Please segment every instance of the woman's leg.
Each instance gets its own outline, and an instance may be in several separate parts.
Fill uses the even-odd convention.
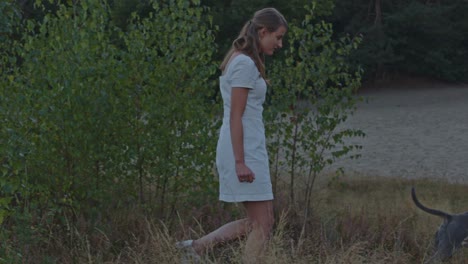
[[[259,256],[260,257],[263,252],[265,245],[268,240],[274,223],[273,206],[272,201],[257,201],[255,202],[245,202],[243,203],[246,209],[247,218],[234,221],[226,224],[214,231],[198,239],[193,241],[192,246],[195,251],[202,256],[205,250],[219,243],[242,237],[248,233],[249,233],[246,244],[246,247],[244,255],[244,263],[255,263]]]
[[[250,231],[250,227],[249,222],[247,218],[245,218],[228,223],[222,226],[216,230],[198,239],[193,241],[192,245],[195,251],[200,255],[202,255],[206,249],[210,248],[216,244],[238,238],[242,237]]]
[[[244,202],[244,205],[247,211],[248,222],[249,221],[251,225],[251,231],[247,239],[243,262],[246,263],[258,263],[262,255],[267,242],[269,238],[274,224],[273,203],[272,201],[259,201],[255,202]]]

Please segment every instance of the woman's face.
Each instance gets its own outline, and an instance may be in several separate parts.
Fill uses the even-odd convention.
[[[273,32],[269,32],[266,28],[262,28],[259,32],[260,44],[260,51],[265,54],[268,55],[273,55],[273,54],[277,48],[278,49],[282,47],[282,43],[283,37],[285,34],[287,30],[284,26],[280,26],[277,30]]]

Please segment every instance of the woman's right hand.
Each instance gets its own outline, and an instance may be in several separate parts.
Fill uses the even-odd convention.
[[[255,175],[251,170],[250,168],[245,165],[245,163],[236,163],[236,172],[239,182],[245,182],[252,183],[255,179]]]

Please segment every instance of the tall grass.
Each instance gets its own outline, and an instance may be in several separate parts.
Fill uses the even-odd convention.
[[[312,219],[306,223],[306,232],[302,232],[303,218],[300,203],[290,207],[285,201],[286,193],[277,193],[275,202],[277,219],[275,228],[265,256],[265,263],[421,263],[430,255],[433,236],[441,221],[438,217],[426,214],[415,207],[410,199],[410,188],[414,185],[421,201],[428,206],[454,213],[466,211],[468,207],[465,199],[468,186],[425,180],[411,180],[377,177],[354,177],[352,178],[336,178],[319,184],[315,190]],[[226,222],[238,218],[242,213],[242,206],[228,205],[213,201],[213,205],[208,205],[199,212],[195,208],[186,210],[170,223],[159,222],[155,216],[148,215],[136,208],[113,212],[112,218],[93,225],[84,218],[77,219],[76,225],[67,227],[66,230],[46,230],[42,233],[45,237],[37,238],[43,242],[27,246],[15,244],[13,240],[2,242],[4,255],[0,257],[0,263],[178,263],[181,255],[174,247],[175,240],[196,238]],[[214,248],[203,258],[206,263],[240,263],[244,241],[240,239]],[[462,248],[448,263],[466,263],[467,251]]]

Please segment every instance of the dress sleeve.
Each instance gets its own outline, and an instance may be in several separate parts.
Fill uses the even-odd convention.
[[[259,72],[255,64],[251,59],[247,57],[243,57],[238,60],[232,62],[234,63],[231,65],[232,69],[230,76],[228,80],[232,88],[233,87],[237,87],[248,88],[253,89],[257,80],[259,77]]]

